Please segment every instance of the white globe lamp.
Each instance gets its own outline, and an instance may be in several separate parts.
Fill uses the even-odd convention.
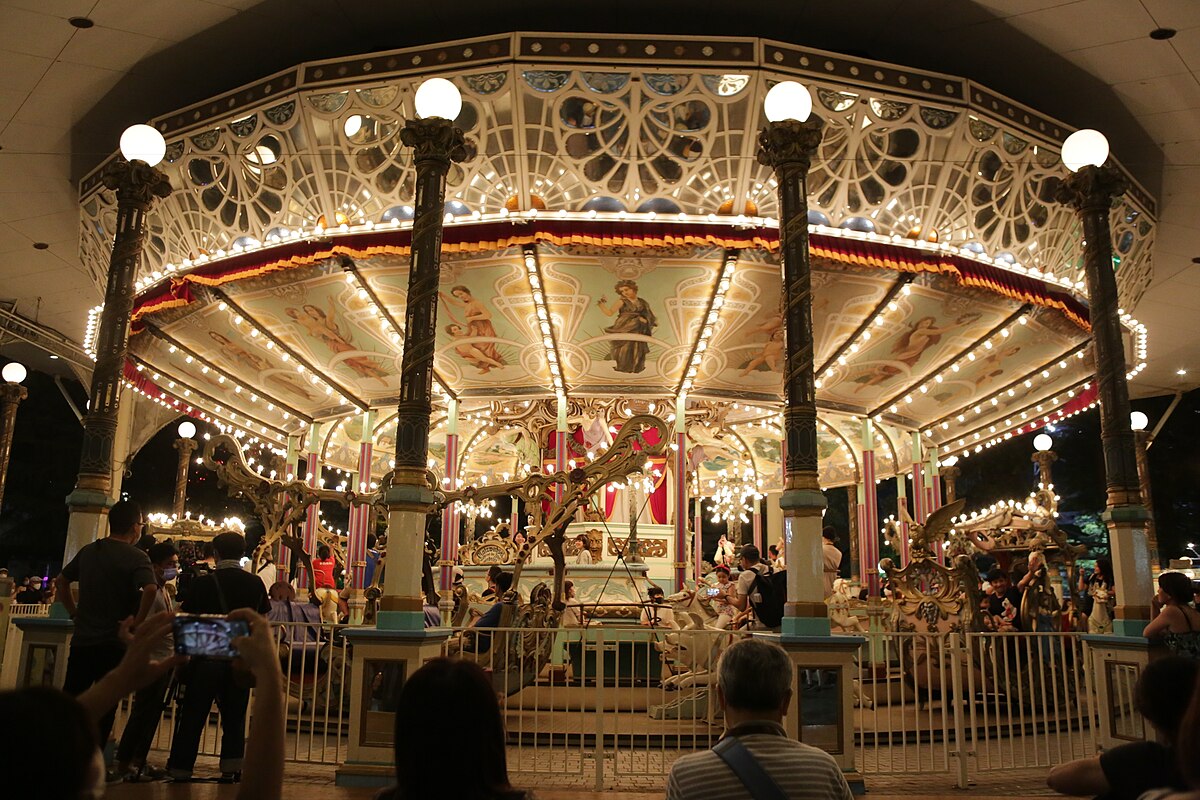
[[[1109,154],[1109,144],[1105,136],[1098,131],[1091,129],[1084,129],[1072,133],[1064,142],[1062,148],[1062,159],[1066,167],[1072,172],[1076,172],[1086,166],[1092,166],[1101,167],[1106,161]]]
[[[796,120],[802,122],[806,121],[812,112],[812,98],[807,88],[798,82],[790,81],[785,81],[777,84],[768,91],[764,100],[764,112],[767,119],[771,122],[777,122],[785,120]]]
[[[421,118],[440,118],[448,120],[455,120],[461,111],[462,103],[461,93],[451,81],[443,78],[432,78],[423,82],[417,89],[414,99],[414,104],[417,115]]]
[[[956,465],[959,461],[959,457],[953,455],[939,461],[941,465],[947,467],[952,467]]]
[[[143,124],[136,124],[126,129],[120,138],[120,150],[123,156],[129,161],[140,160],[151,166],[155,166],[160,163],[165,155],[166,145],[165,140],[159,131],[151,126]]]
[[[21,364],[15,361],[7,364],[0,371],[0,375],[5,382],[17,384],[23,382],[27,375],[27,369]]]
[[[1053,445],[1053,439],[1047,434],[1043,433],[1037,435],[1034,440],[1034,447],[1039,452],[1045,452],[1050,450]]]
[[[195,424],[190,421],[183,421],[178,427],[177,431],[180,438],[187,439],[191,439],[195,437],[197,430]]]
[[[1130,414],[1130,421],[1131,429],[1135,431],[1141,431],[1146,429],[1149,423],[1148,416],[1144,413],[1140,411],[1132,411]]]

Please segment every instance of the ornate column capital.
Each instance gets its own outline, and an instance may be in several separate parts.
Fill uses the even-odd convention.
[[[198,445],[194,439],[181,437],[176,439],[173,445],[176,450],[180,452],[181,457],[186,458],[197,449]]]
[[[0,385],[0,405],[18,404],[29,396],[26,387],[21,384],[6,382]]]
[[[1100,167],[1088,166],[1068,175],[1056,192],[1055,198],[1058,202],[1072,207],[1078,212],[1086,212],[1100,210],[1107,212],[1115,198],[1124,194],[1128,189],[1128,181],[1118,168],[1108,166]]]
[[[401,143],[414,149],[414,162],[429,161],[442,162],[445,170],[451,162],[463,162],[472,160],[476,155],[476,144],[450,121],[439,118],[412,118],[407,121],[400,132]]]
[[[806,121],[788,120],[769,123],[759,132],[757,158],[759,163],[777,170],[787,166],[800,166],[806,173],[821,142],[823,130],[823,121],[819,118],[813,117]]]
[[[116,192],[118,205],[129,203],[146,210],[155,198],[166,198],[173,190],[167,175],[163,172],[139,160],[127,161],[119,158],[107,164],[102,175],[102,181],[107,188]]]

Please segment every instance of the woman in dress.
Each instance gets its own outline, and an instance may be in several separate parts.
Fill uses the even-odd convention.
[[[1191,579],[1183,572],[1163,572],[1158,577],[1158,591],[1152,601],[1152,619],[1144,628],[1142,636],[1148,639],[1161,638],[1164,645],[1174,654],[1200,659],[1200,611],[1193,607],[1194,594]]]
[[[654,314],[646,301],[638,297],[638,285],[633,280],[621,280],[613,287],[622,300],[617,304],[611,307],[605,295],[597,302],[601,312],[610,317],[616,316],[615,322],[604,330],[608,334],[625,335],[632,334],[649,337],[658,323]],[[646,357],[649,351],[649,343],[638,340],[619,339],[610,344],[609,360],[616,362],[615,371],[635,374],[644,371]]]
[[[474,298],[470,290],[464,284],[452,287],[449,295],[439,291],[440,298],[447,307],[447,313],[454,322],[459,322],[450,307],[457,307],[464,312],[466,326],[466,337],[475,338],[498,339],[497,333],[493,325],[491,314],[482,301]],[[473,345],[489,362],[494,362],[493,366],[503,366],[507,363],[494,342],[477,342]]]
[[[235,343],[219,332],[210,330],[208,334],[211,339],[217,343],[222,354],[228,361],[242,365],[254,373],[262,373],[271,367],[266,360]],[[317,398],[300,379],[287,373],[264,375],[266,381],[291,391],[311,401]]]
[[[495,349],[495,345],[466,342],[454,345],[454,352],[478,370],[480,375],[487,374],[492,368],[504,366],[502,362],[488,356],[484,348]],[[445,327],[445,332],[455,339],[464,339],[472,336],[461,324],[453,323]]]

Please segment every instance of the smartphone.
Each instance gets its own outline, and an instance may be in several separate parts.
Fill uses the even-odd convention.
[[[707,588],[707,595],[710,597],[715,597],[719,595],[721,590],[718,588]]]
[[[215,615],[193,615],[179,614],[173,619],[174,647],[176,654],[197,658],[220,659],[227,660],[235,658],[238,654],[232,643],[232,639],[250,635],[248,623],[242,620],[230,620],[223,616]]]

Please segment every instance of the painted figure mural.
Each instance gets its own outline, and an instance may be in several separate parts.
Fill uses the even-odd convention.
[[[650,337],[658,323],[655,315],[645,300],[638,297],[638,284],[631,280],[621,280],[613,287],[621,299],[618,304],[610,305],[606,296],[602,296],[597,303],[601,312],[610,317],[616,316],[615,322],[603,330],[607,333],[619,336],[631,334]],[[618,340],[611,343],[608,360],[615,361],[615,371],[635,374],[644,371],[646,357],[649,351],[649,343],[638,340]]]
[[[491,312],[483,302],[475,298],[469,288],[464,285],[455,285],[449,293],[438,292],[447,314],[454,324],[444,328],[455,339],[498,339],[497,333],[492,321]],[[507,362],[494,341],[476,341],[455,346],[456,353],[485,374],[492,368],[505,366]],[[460,320],[455,313],[456,308],[463,312],[464,319]]]
[[[350,334],[343,334],[338,324],[332,296],[328,312],[312,304],[305,304],[300,309],[289,307],[284,310],[287,316],[302,326],[308,335],[322,343],[335,354],[352,352],[358,349],[353,344]],[[376,359],[358,356],[343,359],[342,362],[362,378],[386,379],[390,374]]]
[[[264,358],[252,353],[219,332],[210,330],[207,335],[218,345],[224,358],[229,362],[241,365],[253,373],[261,374],[267,382],[291,391],[311,401],[318,398],[299,378],[285,373],[265,374],[265,371],[270,369],[270,365]]]
[[[981,317],[979,313],[968,313],[959,316],[952,325],[936,328],[936,319],[932,316],[926,316],[919,319],[906,334],[900,337],[893,346],[891,351],[897,361],[904,363],[911,368],[915,366],[927,349],[939,343],[942,336],[952,331],[957,327],[965,325]]]

